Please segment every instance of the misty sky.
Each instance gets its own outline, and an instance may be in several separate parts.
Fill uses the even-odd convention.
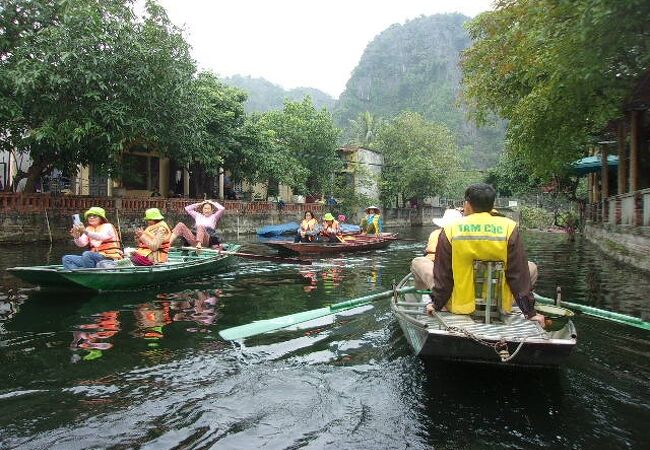
[[[339,96],[368,43],[378,34],[392,24],[423,15],[451,12],[459,12],[471,17],[492,7],[492,0],[330,0],[326,1],[294,0],[159,0],[174,23],[186,29],[186,37],[193,48],[193,55],[201,69],[209,69],[222,76],[238,74],[262,77],[287,89],[303,86],[317,88],[335,97]]]

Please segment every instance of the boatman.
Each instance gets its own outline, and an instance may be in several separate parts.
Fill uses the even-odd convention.
[[[496,193],[493,187],[484,183],[477,183],[469,186],[465,192],[464,217],[444,227],[438,239],[434,269],[434,284],[431,295],[431,302],[425,307],[428,313],[445,308],[455,314],[471,314],[475,309],[475,292],[473,270],[475,260],[490,261],[501,261],[505,263],[506,291],[503,299],[514,298],[519,308],[527,319],[537,321],[544,327],[544,316],[536,312],[528,263],[521,236],[516,223],[509,218],[491,215],[494,204]],[[504,310],[509,310],[511,304],[504,300]]]

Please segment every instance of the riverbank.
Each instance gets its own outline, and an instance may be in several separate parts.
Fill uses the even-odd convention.
[[[645,271],[650,272],[650,227],[636,226],[638,227],[603,224],[592,224],[586,225],[584,234],[587,239],[609,257],[637,268]]]

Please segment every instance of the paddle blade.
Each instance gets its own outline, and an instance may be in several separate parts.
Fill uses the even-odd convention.
[[[322,317],[334,314],[368,304],[373,301],[378,299],[390,297],[394,291],[384,291],[381,292],[338,303],[325,307],[293,314],[272,319],[262,320],[243,325],[222,330],[218,333],[224,340],[236,340],[261,334],[277,330]],[[396,291],[402,293],[412,292],[416,289],[412,287],[407,287]]]
[[[317,309],[293,314],[272,319],[262,320],[247,324],[226,329],[219,332],[219,335],[225,340],[236,340],[261,334],[281,329],[300,323],[305,322],[332,314],[330,307],[326,307]]]

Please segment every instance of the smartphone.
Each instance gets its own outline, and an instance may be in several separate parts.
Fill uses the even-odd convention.
[[[80,214],[73,214],[72,217],[73,221],[73,225],[76,226],[81,225],[83,224],[80,218]]]

